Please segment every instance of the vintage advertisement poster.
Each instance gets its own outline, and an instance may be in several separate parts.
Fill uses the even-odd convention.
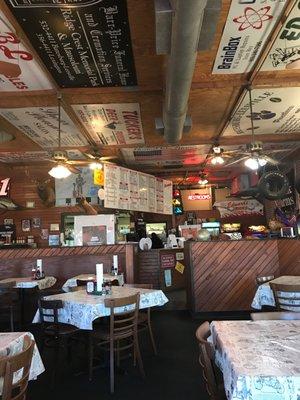
[[[183,165],[195,165],[203,163],[210,150],[210,145],[195,145],[193,146],[170,146],[146,148],[147,147],[122,149],[122,153],[127,164],[135,165],[156,166]]]
[[[300,58],[300,0],[296,0],[293,8],[287,19],[285,20],[283,25],[265,61],[262,66],[261,70],[264,71],[281,70],[294,68],[295,64]],[[299,63],[297,67],[299,70]]]
[[[286,0],[232,0],[227,20],[219,46],[212,73],[215,74],[236,74],[249,72],[260,54],[265,43],[281,15],[284,7],[286,4]]]
[[[172,214],[172,182],[156,178],[150,175],[114,165],[109,164],[105,164],[104,169],[105,190],[104,207],[109,208],[114,208],[128,210],[150,212],[165,214]]]
[[[79,87],[137,86],[137,82],[131,43],[126,0],[98,0],[90,1],[84,0],[64,1],[50,0],[46,1],[36,0],[31,1],[25,0],[5,0],[9,7],[53,77],[59,86],[68,88]]]
[[[47,160],[50,160],[51,156],[51,152],[43,151],[27,151],[23,152],[1,152],[0,155],[0,162],[10,163],[19,162],[19,161],[24,162],[24,161],[29,162],[39,162]],[[82,153],[78,150],[74,149],[70,150],[67,150],[68,157],[71,159],[80,159],[80,160],[84,159],[84,157]]]
[[[106,145],[139,144],[144,143],[144,140],[139,103],[125,103],[123,104],[89,104],[73,105],[72,107],[80,120],[86,129],[92,136],[96,143]]]
[[[0,11],[0,34],[1,38],[0,55],[0,86],[1,92],[10,91],[14,91],[43,90],[52,89],[53,87],[46,75],[35,59],[30,49],[25,46],[17,35],[15,30],[1,10]]]
[[[28,107],[26,108],[5,108],[0,109],[0,115],[31,139],[43,148],[49,148],[58,147],[58,107]],[[61,147],[82,146],[87,145],[87,142],[83,135],[81,134],[65,111],[61,109]]]
[[[255,199],[249,199],[247,200],[238,200],[218,202],[214,203],[214,207],[216,207],[220,213],[221,218],[241,216],[250,215],[263,215],[263,205]]]
[[[278,134],[282,135],[289,134],[295,134],[300,132],[300,87],[288,87],[284,88],[254,89],[252,91],[253,113],[252,117],[254,124],[254,130],[255,134]],[[223,136],[247,135],[251,135],[251,127],[249,95],[246,91],[240,103],[234,112],[231,120],[224,132]]]

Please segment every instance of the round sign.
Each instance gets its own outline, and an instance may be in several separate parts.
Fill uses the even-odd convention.
[[[104,200],[105,194],[105,192],[103,188],[100,188],[98,191],[98,196],[100,200]]]

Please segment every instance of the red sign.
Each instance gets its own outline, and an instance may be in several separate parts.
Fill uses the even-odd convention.
[[[211,199],[211,195],[209,194],[199,194],[195,193],[195,194],[188,195],[188,200],[209,200]]]
[[[175,266],[176,261],[175,258],[175,253],[170,253],[168,254],[162,254],[161,257],[161,268],[174,268]]]

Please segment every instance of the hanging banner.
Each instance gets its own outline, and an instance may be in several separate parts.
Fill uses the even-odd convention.
[[[196,165],[204,162],[207,154],[209,153],[211,146],[205,145],[195,145],[193,146],[185,146],[153,147],[129,148],[121,150],[127,164],[136,165],[162,166],[175,165]]]
[[[60,87],[99,87],[122,86],[137,86],[136,76],[131,43],[126,0],[107,0],[89,1],[83,0],[65,1],[17,0],[6,0],[13,14],[26,33],[37,52]]]
[[[98,104],[76,105],[71,105],[80,120],[86,129],[90,134],[96,143],[105,145],[136,144],[144,143],[144,139],[139,104],[135,103],[126,103],[122,104]]]
[[[14,91],[43,90],[52,89],[53,87],[51,83],[36,60],[30,49],[22,43],[21,39],[18,37],[14,28],[5,16],[3,12],[0,9],[0,32],[1,42],[0,51],[0,88],[1,92],[8,91]]]
[[[213,206],[217,208],[220,213],[221,217],[222,218],[239,216],[254,215],[263,215],[263,205],[255,199],[250,199],[246,200],[236,200],[230,201],[216,202]]]
[[[215,74],[235,74],[249,72],[259,56],[272,30],[277,23],[282,13],[287,0],[232,0],[227,20],[219,46],[212,73]]]
[[[27,107],[29,108],[0,109],[0,115],[31,139],[43,148],[52,148],[58,146],[58,107]],[[61,109],[61,147],[82,146],[87,144],[86,140],[76,127],[73,122],[64,110]]]
[[[254,124],[254,130],[255,134],[295,134],[300,132],[300,117],[299,113],[300,103],[300,87],[287,87],[283,88],[252,89],[253,114],[252,117]],[[251,120],[249,98],[248,93],[245,93],[235,111],[231,120],[223,133],[224,136],[247,135],[251,135]]]
[[[265,71],[280,70],[289,69],[293,67],[292,62],[300,59],[300,0],[297,0],[292,10],[287,18],[284,23],[279,33],[270,50],[266,59],[261,68],[261,71]]]
[[[166,214],[172,214],[172,182],[157,178],[153,176],[111,164],[104,164],[104,170],[105,192],[104,207],[109,208],[113,208],[136,211]]]

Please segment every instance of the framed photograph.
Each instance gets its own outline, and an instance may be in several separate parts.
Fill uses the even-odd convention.
[[[37,218],[32,218],[32,228],[41,228],[41,220],[38,216]]]
[[[48,242],[49,246],[59,246],[60,244],[60,236],[58,235],[49,235],[49,237]]]
[[[50,224],[50,231],[59,231],[59,224],[55,223],[54,224]]]
[[[23,219],[21,222],[22,231],[25,232],[29,232],[31,227],[30,220],[28,219]]]
[[[46,240],[48,240],[49,234],[49,230],[47,229],[42,229],[41,232],[41,239]]]
[[[13,225],[14,224],[14,220],[10,218],[6,218],[8,219],[4,219],[4,225]]]

